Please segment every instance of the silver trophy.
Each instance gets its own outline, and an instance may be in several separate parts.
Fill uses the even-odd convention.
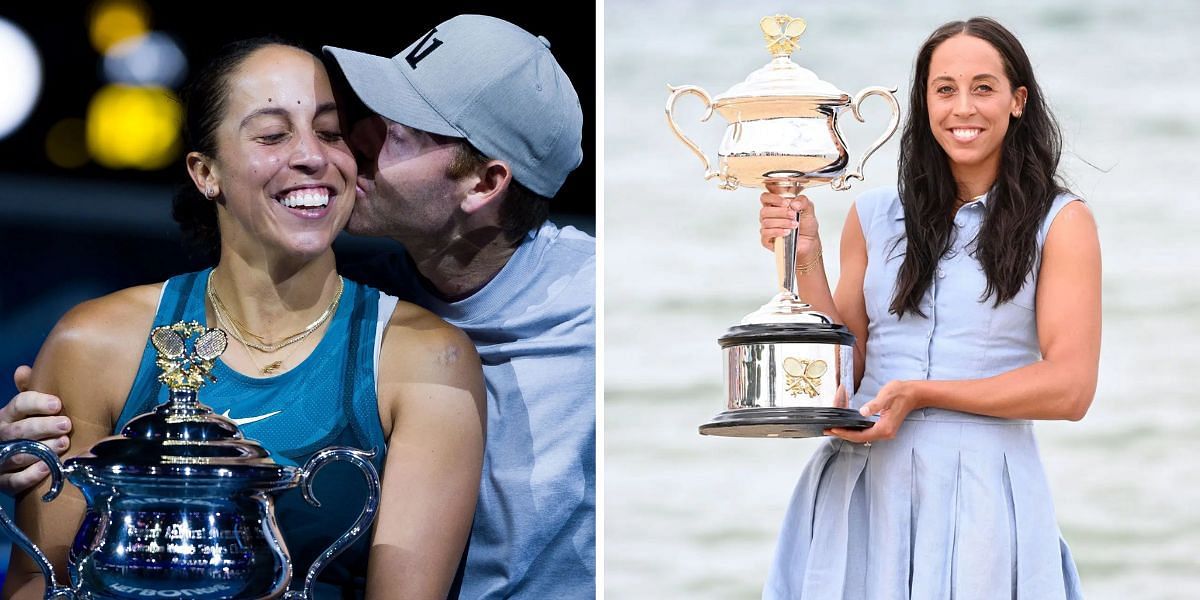
[[[666,106],[667,120],[674,134],[703,161],[705,179],[716,179],[722,189],[761,188],[790,199],[806,189],[827,184],[835,190],[848,190],[852,179],[861,179],[864,162],[893,135],[899,123],[899,105],[891,88],[867,87],[853,98],[790,59],[806,23],[801,19],[776,14],[759,21],[773,60],[715,99],[698,86],[672,86]],[[701,434],[746,437],[812,437],[831,427],[864,428],[874,423],[848,407],[854,388],[854,335],[805,303],[797,293],[795,265],[796,230],[775,241],[779,291],[768,303],[749,315],[719,339],[725,357],[726,409],[700,428]],[[860,105],[869,96],[881,96],[891,105],[892,117],[887,129],[862,155],[854,171],[847,173],[848,153],[838,127],[838,117],[848,108],[861,123]],[[706,154],[681,131],[673,115],[676,102],[685,95],[699,96],[707,108],[700,121],[707,121],[715,110],[729,123],[718,151],[718,170],[713,170]]]
[[[0,446],[0,462],[20,453],[32,454],[51,467],[52,486],[42,501],[52,501],[61,490],[64,476],[81,490],[88,504],[84,519],[68,555],[69,586],[57,581],[47,557],[0,510],[0,528],[39,565],[45,579],[45,600],[184,598],[200,600],[261,599],[309,600],[316,577],[327,564],[368,530],[378,509],[380,486],[378,473],[369,460],[374,452],[336,447],[320,450],[301,468],[277,465],[257,442],[243,438],[235,423],[199,403],[196,395],[227,343],[225,333],[194,322],[156,328],[150,338],[158,353],[159,380],[170,388],[170,400],[128,422],[120,434],[97,442],[86,454],[67,460],[61,468],[53,451],[38,442],[22,440]],[[309,503],[320,506],[312,494],[312,481],[317,472],[333,461],[347,461],[359,468],[368,482],[369,497],[355,524],[318,557],[299,586],[291,586],[292,566],[274,517],[274,496],[298,485]]]

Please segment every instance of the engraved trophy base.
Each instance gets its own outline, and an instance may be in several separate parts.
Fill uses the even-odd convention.
[[[736,437],[816,437],[824,435],[824,429],[836,427],[862,429],[872,426],[875,422],[848,407],[853,386],[853,351],[855,338],[845,326],[831,323],[822,313],[807,310],[802,312],[790,312],[788,322],[752,323],[732,327],[718,340],[725,354],[727,398],[727,409],[699,428],[700,434]],[[760,311],[747,317],[748,321],[763,316]]]

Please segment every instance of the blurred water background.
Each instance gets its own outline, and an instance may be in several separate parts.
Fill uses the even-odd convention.
[[[1040,2],[711,2],[607,0],[604,7],[605,203],[605,598],[753,598],[760,592],[791,490],[816,441],[701,438],[695,429],[724,407],[719,334],[774,293],[774,259],[757,244],[757,191],[723,191],[702,180],[700,162],[670,133],[663,115],[668,85],[696,84],[716,96],[768,61],[757,23],[765,15],[786,12],[809,21],[794,60],[851,94],[870,85],[896,86],[906,106],[913,57],[927,34],[946,21],[978,15],[994,16],[1018,35],[1030,55],[1043,90],[1061,123],[1066,140],[1062,172],[1071,188],[1088,200],[1099,225],[1104,261],[1104,330],[1099,387],[1092,409],[1082,422],[1039,422],[1037,429],[1063,535],[1071,546],[1089,599],[1195,598],[1200,591],[1200,441],[1200,394],[1188,375],[1200,361],[1200,189],[1195,143],[1200,135],[1200,2],[1176,0],[1149,3],[1108,0],[1048,0]],[[860,190],[895,184],[898,135],[867,163],[867,179],[850,192],[813,191],[828,257],[837,257],[838,235],[850,201]],[[700,124],[700,102],[690,96],[679,102],[679,123],[713,158],[725,124],[719,116]],[[865,103],[866,125],[841,119],[853,162],[887,122],[886,103],[873,98]],[[835,281],[837,261],[825,260]]]

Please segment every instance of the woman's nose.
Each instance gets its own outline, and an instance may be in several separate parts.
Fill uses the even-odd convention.
[[[975,113],[974,98],[972,98],[971,94],[961,93],[956,98],[954,104],[954,111],[957,116],[968,116]]]
[[[323,146],[313,133],[297,135],[297,141],[290,158],[289,165],[293,168],[309,173],[317,172],[327,164],[328,160]]]

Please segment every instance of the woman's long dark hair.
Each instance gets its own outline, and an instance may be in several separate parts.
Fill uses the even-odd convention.
[[[230,77],[245,60],[256,51],[267,46],[276,45],[304,49],[273,35],[234,42],[223,47],[217,54],[180,92],[185,115],[183,131],[184,148],[189,152],[196,151],[214,159],[217,155],[216,131],[226,111]],[[190,180],[178,188],[173,200],[172,215],[181,228],[184,244],[193,255],[215,264],[220,256],[220,236],[217,223],[216,200],[205,197]]]
[[[927,109],[927,93],[932,53],[941,43],[956,35],[963,34],[983,39],[999,52],[1012,90],[1024,85],[1028,95],[1020,117],[1011,117],[1002,147],[999,170],[987,202],[987,213],[976,241],[974,255],[982,266],[988,283],[981,300],[994,296],[996,306],[1012,299],[1021,289],[1027,276],[1038,263],[1037,234],[1055,196],[1067,190],[1056,177],[1061,151],[1061,131],[1045,103],[1025,50],[1013,34],[992,19],[978,17],[946,24],[935,30],[922,46],[916,59],[910,98],[910,112],[902,134],[899,167],[899,191],[904,210],[906,249],[890,311],[902,318],[908,311],[924,317],[920,304],[931,283],[937,263],[949,251],[953,230],[953,215],[959,192],[951,170],[948,156],[934,138]]]

